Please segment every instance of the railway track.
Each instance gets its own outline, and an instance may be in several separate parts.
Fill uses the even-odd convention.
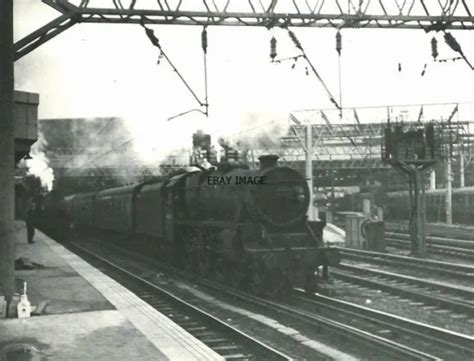
[[[430,237],[450,238],[452,239],[461,240],[474,241],[474,236],[473,232],[474,228],[472,225],[448,225],[441,223],[426,223],[425,229],[427,233],[426,234]],[[408,234],[409,232],[408,222],[404,221],[386,220],[385,223],[386,231],[395,232],[400,232]]]
[[[447,255],[471,261],[474,261],[474,241],[437,237],[426,237],[427,249],[429,252],[443,255]],[[393,232],[385,232],[386,237],[385,239],[388,245],[397,247],[398,248],[404,248],[409,249],[410,247],[409,235],[407,233]]]
[[[431,275],[436,274],[466,281],[473,282],[474,280],[474,266],[455,263],[430,260],[398,255],[377,252],[345,248],[338,248],[342,255],[343,259],[355,260],[373,264],[386,265],[397,267],[420,270],[421,271],[427,272]]]
[[[434,306],[442,309],[446,309],[469,318],[474,318],[474,289],[438,282],[432,281],[391,272],[362,267],[344,263],[341,263],[338,267],[331,270],[331,276],[342,281],[382,291],[428,305]]]
[[[333,298],[317,294],[313,294],[309,295],[302,290],[295,290],[295,296],[300,301],[326,315],[331,313],[333,318],[350,325],[364,329],[375,334],[381,334],[386,339],[393,340],[398,343],[414,349],[429,350],[429,353],[438,359],[455,360],[461,360],[472,359],[474,356],[474,338],[470,336],[464,335],[444,329],[414,321],[388,313],[371,309],[358,305]]]
[[[248,303],[253,307],[257,307],[266,311],[271,310],[277,314],[318,329],[324,328],[344,338],[349,338],[375,349],[380,352],[376,357],[381,360],[390,357],[405,360],[438,360],[442,359],[457,360],[464,360],[473,358],[474,338],[429,325],[416,322],[392,314],[371,309],[333,298],[316,294],[307,295],[303,290],[295,289],[293,296],[288,303],[275,302],[250,295],[215,283],[211,281],[203,280],[202,284]],[[300,307],[301,302],[307,306]]]
[[[222,356],[227,360],[291,360],[290,357],[262,343],[256,339],[242,332],[202,310],[132,272],[100,256],[75,243],[68,244],[74,252],[129,289],[142,299],[160,312],[165,314],[174,322]]]
[[[445,330],[407,320],[390,314],[377,311],[322,296],[313,295],[311,300],[305,299],[306,306],[310,303],[312,310],[296,307],[293,299],[290,303],[272,301],[250,295],[208,280],[198,280],[199,284],[211,290],[231,297],[247,304],[254,309],[258,309],[265,313],[273,314],[322,332],[332,334],[333,341],[335,335],[359,344],[363,348],[376,351],[378,359],[425,360],[437,360],[441,357],[452,360],[458,359],[462,360],[470,358],[474,339]],[[141,262],[145,262],[156,267],[156,261],[142,255],[133,254],[134,258],[139,257]],[[453,357],[462,354],[461,358]],[[169,271],[169,265],[164,268]],[[182,271],[175,272],[182,275]],[[129,250],[126,255],[130,256]],[[255,358],[259,360],[264,358]]]

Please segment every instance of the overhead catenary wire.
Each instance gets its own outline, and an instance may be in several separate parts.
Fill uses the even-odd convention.
[[[136,137],[132,137],[123,142],[118,145],[113,147],[107,151],[92,159],[86,161],[78,167],[73,169],[76,171],[83,168],[88,165],[92,163],[94,163],[98,160],[118,149],[119,149],[132,142],[136,139]]]
[[[343,107],[342,98],[342,70],[341,63],[342,43],[342,36],[340,32],[340,30],[338,30],[336,34],[336,50],[338,54],[338,75],[339,95],[339,115],[341,120],[343,115],[342,110],[342,105]]]
[[[403,107],[407,107],[420,106],[420,104],[410,103],[404,104],[388,104],[382,105],[360,106],[355,107],[353,106],[349,106],[343,107],[343,110],[351,110],[355,108],[359,109],[359,110],[363,109],[390,108]],[[450,102],[428,103],[424,103],[423,106],[437,106],[456,105],[454,104],[463,105],[474,105],[474,102],[470,101],[463,102]],[[310,108],[306,109],[296,109],[291,111],[292,113],[301,112],[319,111],[321,110],[328,111],[335,110],[332,108]]]
[[[77,154],[81,154],[87,147],[91,145],[93,140],[103,133],[112,123],[112,121],[116,118],[110,118],[106,123],[93,137],[89,138],[89,142],[85,145],[77,152]]]
[[[205,98],[204,105],[206,110],[205,111],[206,116],[209,116],[209,112],[208,93],[208,83],[207,62],[207,54],[208,42],[206,26],[204,26],[204,27],[201,34],[201,43],[203,52],[204,68],[204,80],[205,94]]]
[[[79,151],[76,152],[76,154],[81,154],[85,149],[91,145],[93,140],[95,139],[107,129],[112,123],[112,121],[116,118],[109,118],[107,122],[93,137],[89,138],[89,140],[86,145],[82,146]],[[72,171],[70,170],[65,173],[68,174]]]
[[[92,159],[86,161],[76,168],[73,169],[76,171],[85,168],[88,164],[96,163],[100,159],[113,152],[131,143],[136,140],[136,137],[132,137],[104,152]],[[277,122],[276,120],[271,120],[273,121],[266,122],[255,127],[250,128],[230,134],[228,137],[233,137],[239,134],[246,133],[256,130]],[[155,162],[153,162],[145,165],[143,165],[147,168],[147,166]]]
[[[301,52],[304,58],[319,81],[322,85],[326,92],[329,98],[329,99],[334,105],[337,109],[341,109],[341,106],[340,106],[331,92],[323,79],[313,64],[308,57],[301,43],[296,36],[294,32],[287,28],[288,33],[291,39],[295,45]]]
[[[206,115],[207,115],[207,110],[208,106],[207,101],[201,101],[200,99],[182,75],[168,56],[167,56],[154,32],[154,30],[145,26],[144,20],[142,17],[140,25],[144,28],[145,32],[152,44],[160,50],[160,57],[164,58],[172,68],[173,70],[178,76],[187,89],[193,97],[201,107],[206,107],[206,112],[196,109],[198,111]],[[206,97],[207,95],[207,80],[206,82]],[[171,119],[176,118],[174,115]],[[206,72],[206,80],[207,78],[207,70]]]
[[[470,68],[470,69],[474,71],[474,67],[469,60],[465,55],[461,47],[461,46],[456,39],[451,33],[444,31],[444,39],[447,45],[454,51],[460,54],[460,55],[464,60],[466,63]]]

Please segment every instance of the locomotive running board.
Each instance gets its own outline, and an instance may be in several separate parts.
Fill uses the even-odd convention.
[[[184,225],[198,227],[210,227],[227,229],[236,225],[232,222],[218,221],[214,221],[192,220],[177,220],[174,224],[180,225]],[[237,223],[238,226],[248,226],[253,224],[255,224],[250,222],[246,222],[244,223]]]

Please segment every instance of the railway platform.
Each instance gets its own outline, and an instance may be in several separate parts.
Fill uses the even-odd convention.
[[[37,230],[34,244],[27,244],[26,231],[23,222],[16,222],[16,259],[23,258],[24,262],[18,262],[18,268],[15,272],[17,291],[21,292],[25,281],[27,285],[27,295],[34,315],[28,318],[0,318],[0,359],[13,360],[35,359],[48,360],[210,360],[223,360],[223,358],[169,319],[115,281],[87,263],[61,245]]]

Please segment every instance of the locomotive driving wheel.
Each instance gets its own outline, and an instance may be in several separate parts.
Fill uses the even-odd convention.
[[[264,266],[254,267],[248,286],[250,292],[256,295],[263,296],[269,296],[273,298],[281,297],[288,293],[290,283],[288,278],[285,274],[281,269],[266,269]]]
[[[239,267],[233,262],[227,260],[227,261],[221,258],[216,264],[215,270],[215,277],[218,282],[228,285],[234,288],[238,289],[242,288],[244,276]]]
[[[306,293],[312,294],[318,291],[318,283],[317,279],[313,274],[313,277],[309,276],[306,277],[306,280],[304,288]]]
[[[239,289],[243,289],[245,288],[246,278],[246,272],[247,268],[245,262],[237,262],[239,263],[234,263],[232,264],[232,268],[229,270],[228,279],[233,288]]]

